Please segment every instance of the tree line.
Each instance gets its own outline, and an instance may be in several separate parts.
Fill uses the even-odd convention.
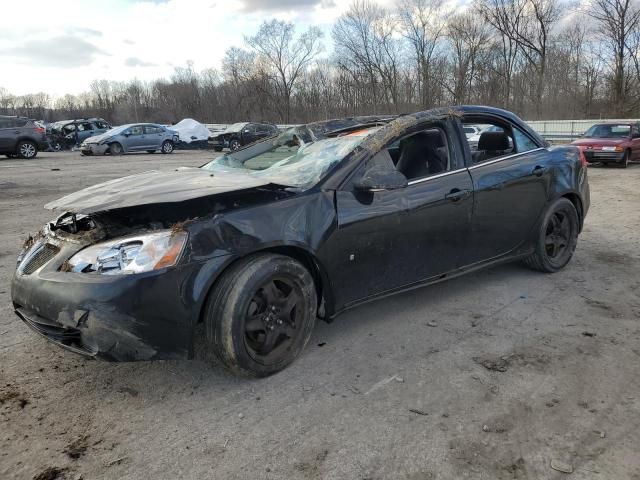
[[[462,8],[452,9],[442,0],[398,0],[394,8],[384,8],[369,0],[355,0],[337,20],[328,39],[317,26],[299,32],[293,23],[276,20],[265,21],[254,35],[245,37],[243,45],[227,49],[221,67],[196,71],[191,63],[175,69],[170,78],[146,82],[135,80],[121,82],[94,80],[85,93],[53,99],[45,93],[16,96],[0,87],[0,113],[24,115],[49,121],[98,115],[116,124],[143,121],[170,123],[189,116],[205,123],[230,123],[238,121],[267,121],[277,123],[293,123],[364,114],[397,114],[456,104],[482,104],[510,109],[526,119],[609,118],[640,117],[640,0],[592,0],[582,8],[559,0],[476,0]]]

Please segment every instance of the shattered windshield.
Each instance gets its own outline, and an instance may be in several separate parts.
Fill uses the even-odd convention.
[[[361,143],[369,135],[380,128],[376,127],[362,130],[338,137],[322,139],[314,142],[305,143],[301,135],[294,131],[285,132],[274,139],[258,143],[248,148],[221,156],[200,168],[212,171],[222,171],[246,174],[265,179],[271,183],[302,188],[308,188],[318,183],[328,172]]]
[[[591,138],[624,138],[630,136],[631,126],[629,125],[600,124],[596,124],[591,127],[585,132],[584,136]]]

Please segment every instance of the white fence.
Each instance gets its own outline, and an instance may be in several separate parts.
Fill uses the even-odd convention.
[[[534,121],[529,121],[526,123],[532,127],[537,133],[547,140],[560,142],[572,140],[582,135],[588,128],[597,123],[620,123],[624,124],[633,123],[640,123],[639,119],[596,119],[592,120],[556,120]]]

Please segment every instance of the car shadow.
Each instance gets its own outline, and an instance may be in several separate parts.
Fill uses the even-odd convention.
[[[332,362],[335,351],[346,352],[354,347],[354,356],[367,355],[367,348],[361,346],[371,336],[395,329],[404,332],[418,326],[428,333],[434,332],[422,327],[433,318],[443,325],[458,314],[465,316],[471,315],[468,309],[463,312],[457,308],[459,298],[467,295],[482,296],[488,288],[508,288],[509,280],[514,277],[540,275],[518,264],[507,264],[373,301],[346,311],[330,323],[318,321],[310,341],[298,359],[285,370],[265,379],[255,379],[236,376],[224,369],[214,356],[209,355],[206,359],[125,363],[86,362],[85,378],[96,376],[108,382],[116,391],[132,388],[147,398],[164,394],[179,395],[196,390],[201,394],[216,396],[259,391],[263,388],[270,390],[276,386],[287,389],[305,379],[320,378],[330,362],[332,370],[337,367]],[[196,349],[202,348],[203,328],[199,325]],[[431,339],[433,348],[446,348],[450,342],[445,345],[438,344],[438,339]],[[351,368],[348,362],[338,368],[347,371]],[[376,355],[371,352],[371,362],[376,362]],[[71,353],[65,354],[71,360]]]

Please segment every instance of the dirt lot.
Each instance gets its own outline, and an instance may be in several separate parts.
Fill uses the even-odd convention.
[[[12,313],[9,283],[23,238],[52,217],[41,205],[76,189],[133,172],[203,163],[211,154],[178,152],[173,155],[141,155],[116,158],[83,158],[77,153],[46,153],[31,161],[0,160],[0,478],[143,479],[173,478],[260,479],[557,479],[640,479],[640,257],[640,164],[626,169],[591,167],[592,206],[573,261],[563,272],[553,275],[535,273],[516,263],[369,304],[339,317],[331,326],[320,322],[304,355],[285,372],[264,380],[238,379],[198,361],[111,364],[87,360],[57,348],[29,331]],[[550,468],[552,460],[574,469],[570,476]]]

